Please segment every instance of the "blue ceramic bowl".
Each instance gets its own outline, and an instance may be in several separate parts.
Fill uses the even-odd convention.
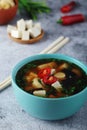
[[[87,73],[87,68],[84,64],[77,60],[68,56],[63,55],[59,54],[39,54],[41,55],[37,55],[29,57],[25,59],[20,62],[13,68],[12,75],[12,83],[14,90],[15,95],[19,103],[23,108],[24,110],[33,116],[41,119],[48,120],[54,120],[63,119],[68,117],[72,115],[78,111],[85,102],[87,99],[87,86],[85,89],[78,93],[72,96],[60,98],[48,98],[38,97],[30,94],[22,90],[16,83],[16,82],[15,78],[18,71],[21,67],[27,63],[38,59],[55,58],[65,60],[73,63],[79,66],[80,67]]]

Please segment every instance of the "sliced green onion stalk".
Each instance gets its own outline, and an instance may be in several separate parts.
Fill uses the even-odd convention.
[[[29,15],[29,17],[33,19],[34,20],[38,19],[37,18],[37,15],[41,13],[49,13],[51,10],[47,5],[45,1],[43,0],[43,3],[42,1],[40,2],[41,1],[27,0],[19,0],[19,12],[22,14],[24,12]]]

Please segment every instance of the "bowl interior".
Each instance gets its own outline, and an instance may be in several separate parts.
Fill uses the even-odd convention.
[[[19,69],[27,63],[28,63],[35,60],[46,59],[53,58],[67,61],[75,64],[80,67],[83,71],[87,73],[87,67],[82,63],[74,58],[72,58],[72,57],[60,54],[40,54],[38,55],[32,56],[25,59],[21,61],[13,68],[12,73],[12,79],[15,84],[16,84],[16,82],[15,78],[17,73]]]

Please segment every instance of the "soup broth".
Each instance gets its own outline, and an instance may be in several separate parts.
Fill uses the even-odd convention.
[[[81,91],[86,87],[87,83],[87,74],[79,67],[72,63],[68,62],[64,60],[60,60],[56,59],[52,58],[54,59],[46,59],[33,61],[28,63],[21,68],[17,73],[16,77],[16,81],[17,85],[25,91],[36,96],[39,96],[47,98],[57,98],[69,96],[73,95]]]

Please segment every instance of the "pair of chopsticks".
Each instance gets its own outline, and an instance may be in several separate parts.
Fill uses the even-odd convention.
[[[45,54],[54,53],[67,43],[69,42],[69,38],[67,37],[65,38],[64,36],[60,36],[59,38],[55,40],[52,44],[42,51],[41,50],[40,54]],[[0,83],[0,91],[11,85],[11,76],[8,77],[3,81]]]

